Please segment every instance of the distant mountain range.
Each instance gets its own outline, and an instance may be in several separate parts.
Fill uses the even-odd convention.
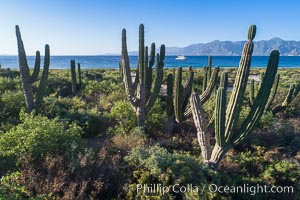
[[[235,56],[240,56],[244,45],[245,41],[222,41],[217,40],[207,43],[199,43],[190,45],[186,47],[166,47],[166,55],[197,55],[201,56],[202,55]],[[268,56],[272,50],[280,50],[280,55],[287,56],[300,56],[300,41],[286,41],[279,38],[273,38],[269,40],[255,41],[254,44],[254,48],[253,55],[258,56]],[[136,55],[138,53],[135,51],[129,53],[132,55]]]

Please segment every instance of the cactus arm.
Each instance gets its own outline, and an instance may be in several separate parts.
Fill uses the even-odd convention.
[[[146,89],[148,94],[146,99],[150,98],[149,97],[149,95],[151,91],[153,79],[152,75],[153,75],[152,73],[153,67],[155,60],[155,43],[153,43],[151,44],[150,57],[147,69],[147,77],[145,77],[146,79]],[[148,53],[147,54],[148,56]]]
[[[200,96],[201,103],[204,104],[209,98],[213,90],[216,83],[217,77],[218,77],[219,67],[215,67],[213,71],[209,81],[206,89]]]
[[[228,73],[226,72],[222,72],[221,76],[220,85],[219,87],[221,87],[225,89],[225,91],[227,91],[228,83]]]
[[[131,103],[135,102],[136,101],[132,99],[134,95],[134,92],[132,83],[130,67],[129,62],[129,58],[127,48],[126,34],[126,30],[124,28],[122,31],[122,49],[121,60],[120,64],[122,69],[123,79],[124,84],[126,93]]]
[[[181,82],[182,80],[182,67],[178,67],[177,70],[175,81],[175,87],[174,104],[174,108],[175,118],[177,122],[181,122],[183,120],[182,111],[183,97],[183,87]]]
[[[279,51],[275,50],[271,52],[266,71],[260,88],[257,96],[251,109],[249,114],[243,123],[239,131],[239,135],[236,135],[234,139],[234,143],[236,144],[240,142],[245,139],[247,135],[251,132],[255,125],[261,117],[265,110],[267,102],[271,92],[272,86],[274,82],[278,67],[279,59]]]
[[[227,107],[226,114],[226,125],[225,136],[227,140],[230,140],[232,136],[230,133],[232,133],[234,127],[238,119],[246,87],[250,69],[252,54],[254,45],[252,41],[255,35],[255,33],[249,33],[252,31],[256,31],[255,25],[251,25],[248,32],[248,40],[244,46],[242,55],[237,73],[234,84],[232,93],[230,97],[229,103]]]
[[[184,97],[188,96],[188,98],[191,94],[192,86],[193,82],[194,72],[192,71],[192,67],[189,67],[188,72],[189,70],[189,74],[187,78],[183,87],[183,95]]]
[[[146,114],[145,101],[145,97],[146,93],[144,83],[138,83],[137,90],[137,100],[138,100],[136,104],[137,104],[136,108],[137,122],[139,127],[142,128],[143,132],[145,131],[145,120]]]
[[[273,86],[271,92],[271,93],[266,106],[266,110],[269,111],[272,103],[274,101],[275,97],[275,96],[277,92],[278,87],[280,78],[280,74],[276,74]]]
[[[149,100],[147,101],[146,108],[146,116],[148,112],[149,112],[156,100],[159,95],[161,87],[164,74],[163,70],[164,66],[165,50],[165,45],[161,45],[160,50],[160,54],[157,54],[156,59],[156,77],[153,91],[151,95],[149,96]]]
[[[42,76],[40,80],[39,88],[38,89],[36,94],[36,98],[35,105],[36,107],[40,105],[42,102],[45,92],[48,80],[49,69],[50,63],[50,50],[49,45],[45,45],[45,51],[44,66]]]
[[[38,51],[36,51],[36,56],[34,68],[31,78],[31,82],[33,83],[33,82],[37,81],[40,70],[40,61],[41,63],[40,58],[40,52]]]
[[[211,74],[212,62],[212,57],[210,54],[208,57],[208,75],[207,79],[210,79]]]
[[[144,81],[144,77],[145,71],[144,73],[145,68],[144,63],[144,47],[145,49],[144,44],[144,28],[143,24],[140,24],[139,29],[139,50],[138,63],[139,75],[140,83],[144,83],[145,79]]]
[[[22,86],[24,94],[27,111],[27,112],[31,112],[33,108],[33,95],[31,81],[30,73],[27,61],[25,50],[21,36],[20,30],[18,25],[16,25],[16,33],[18,48],[18,55],[20,74],[21,74]]]
[[[191,95],[192,91],[192,87],[193,83],[194,72],[192,71],[192,67],[189,67],[189,74],[187,78],[183,87],[183,102],[182,107],[181,109],[183,113],[184,113],[187,108],[188,102],[189,104],[189,99]]]
[[[213,149],[210,160],[209,161],[210,166],[214,169],[217,169],[220,162],[229,148],[229,146],[227,142],[226,141],[225,135],[225,131],[226,101],[226,90],[222,87],[220,87],[217,92],[216,99],[215,116],[215,138],[216,142]]]
[[[72,92],[74,96],[76,95],[77,91],[76,75],[75,66],[75,60],[71,60],[70,62],[71,66],[71,71],[72,87]]]
[[[155,59],[155,43],[152,43],[151,45],[150,56],[149,63],[149,67],[151,67],[151,69],[154,65]]]
[[[208,67],[206,66],[203,67],[204,73],[203,78],[202,93],[206,90],[207,86],[208,74],[207,70],[208,72]]]
[[[148,62],[148,49],[147,45],[144,49],[144,79],[145,89],[146,99],[148,99],[151,89],[152,82],[150,82],[150,70]]]
[[[225,139],[224,135],[225,131],[225,125],[226,99],[226,90],[222,87],[218,89],[216,98],[215,117],[215,136],[216,142],[220,147],[224,147],[226,142]]]
[[[222,72],[220,83],[220,84],[219,88],[223,88],[225,92],[225,94],[226,94],[228,83],[228,73],[226,72]],[[207,128],[210,128],[212,125],[213,123],[214,125],[215,115],[214,116],[213,114],[208,122]]]
[[[78,79],[79,83],[78,87],[81,88],[82,83],[81,72],[81,66],[79,62],[77,66],[78,74]]]
[[[190,100],[190,102],[193,118],[195,125],[197,129],[197,136],[199,144],[201,149],[201,153],[205,163],[208,162],[209,159],[211,155],[210,136],[210,134],[208,130],[207,129],[207,123],[202,106],[201,101],[197,93],[192,93]]]
[[[217,77],[218,77],[219,67],[215,67],[213,71],[208,84],[206,89],[200,96],[201,103],[202,105],[208,100],[211,95],[216,83]],[[192,114],[191,107],[189,107],[189,109],[188,107],[184,113],[184,117],[187,118],[191,116]]]

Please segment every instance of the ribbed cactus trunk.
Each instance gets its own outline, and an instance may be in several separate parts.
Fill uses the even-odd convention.
[[[146,130],[145,123],[146,117],[156,100],[159,94],[162,82],[163,76],[163,72],[165,53],[165,47],[163,44],[160,49],[160,54],[156,54],[156,77],[153,90],[152,89],[152,85],[153,81],[152,76],[153,72],[153,68],[155,57],[155,46],[154,42],[151,46],[150,54],[150,58],[148,62],[148,48],[144,44],[144,27],[142,23],[139,28],[139,49],[138,66],[136,72],[136,76],[134,84],[131,79],[131,73],[127,48],[126,35],[126,31],[127,30],[123,29],[122,34],[122,49],[120,65],[125,86],[125,90],[128,97],[128,100],[131,104],[136,113],[138,126],[145,132]]]
[[[78,76],[78,89],[80,89],[82,85],[81,71],[81,66],[79,62],[77,66]]]
[[[177,68],[177,72],[176,75],[174,89],[175,87],[174,96],[174,110],[176,122],[181,122],[183,121],[185,117],[184,115],[186,108],[188,104],[189,98],[191,94],[193,81],[194,72],[193,72],[191,67],[189,67],[188,72],[189,73],[184,85],[182,85],[182,67],[178,67],[180,68]]]
[[[40,52],[38,51],[36,52],[36,56],[35,63],[32,75],[30,75],[30,70],[27,61],[27,59],[23,42],[21,36],[20,30],[18,25],[16,25],[16,35],[17,39],[18,51],[19,67],[21,76],[22,86],[24,94],[27,111],[29,113],[36,107],[40,105],[42,102],[47,84],[48,74],[50,62],[50,52],[49,45],[45,45],[45,50],[44,67],[42,75],[38,89],[35,98],[36,99],[34,102],[32,84],[36,81],[37,81],[40,70]]]
[[[266,110],[269,111],[272,103],[273,103],[273,102],[275,98],[275,96],[277,92],[280,78],[280,76],[278,73],[275,78],[273,86],[271,92],[270,96],[268,100],[267,107],[266,105]]]
[[[172,131],[174,127],[175,119],[174,112],[173,95],[173,90],[174,78],[175,74],[168,74],[167,79],[167,110],[166,108],[168,119],[165,128],[165,132],[168,134],[170,134]]]
[[[46,45],[45,47],[45,51],[44,66],[41,79],[40,80],[39,88],[38,89],[35,98],[36,96],[35,106],[40,106],[43,100],[43,96],[44,98],[46,88],[48,84],[48,78],[50,62],[50,50],[49,45]]]
[[[72,94],[75,96],[77,92],[77,84],[76,77],[75,60],[71,60],[70,63],[71,71],[72,87]]]
[[[255,90],[254,86],[255,82],[254,84],[254,79],[252,79],[250,80],[249,95],[249,102],[251,106],[253,105],[255,97],[254,98],[255,94],[254,96]]]
[[[209,138],[208,140],[209,132],[205,128],[207,124],[200,100],[197,100],[197,94],[193,94],[190,102],[192,110],[194,122],[197,128],[197,133],[201,139],[199,143],[201,148],[204,161],[209,163],[209,166],[214,169],[218,169],[218,166],[228,150],[245,139],[255,126],[258,121],[261,117],[266,108],[267,103],[277,71],[279,59],[279,51],[272,51],[264,77],[256,99],[255,99],[248,115],[241,125],[239,129],[237,129],[236,125],[239,118],[249,74],[253,49],[254,46],[252,41],[256,32],[255,24],[249,27],[248,36],[248,40],[244,47],[240,63],[231,95],[228,105],[226,105],[226,88],[225,88],[226,83],[220,83],[225,87],[219,87],[216,97],[214,119],[215,117],[215,138],[216,142],[212,151],[211,156],[209,156],[210,149]],[[225,77],[220,81],[223,82],[227,78]]]

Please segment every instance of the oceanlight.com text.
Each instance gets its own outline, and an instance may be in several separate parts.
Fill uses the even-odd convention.
[[[136,191],[150,194],[152,193],[161,194],[163,195],[170,192],[179,193],[184,193],[189,192],[202,194],[205,192],[225,194],[244,194],[255,195],[260,193],[273,194],[280,193],[284,193],[291,194],[295,192],[293,186],[272,186],[262,185],[258,184],[254,185],[245,184],[237,186],[222,185],[210,184],[205,184],[202,186],[190,184],[184,185],[176,184],[169,186],[165,186],[161,184],[136,184]]]

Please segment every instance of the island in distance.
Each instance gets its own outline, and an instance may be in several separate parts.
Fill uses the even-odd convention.
[[[245,41],[221,41],[217,40],[207,43],[199,43],[190,45],[186,47],[166,47],[166,55],[185,55],[192,56],[190,55],[201,56],[211,55],[218,56],[240,56],[244,45]],[[300,56],[300,41],[289,40],[289,41],[278,38],[273,38],[269,40],[254,41],[254,47],[253,56],[269,56],[271,51],[276,49],[280,51],[280,55],[285,56]],[[137,55],[137,51],[132,51],[129,55]]]

